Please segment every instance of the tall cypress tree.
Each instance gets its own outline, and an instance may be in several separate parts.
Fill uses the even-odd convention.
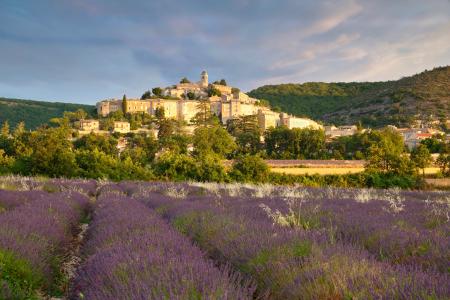
[[[122,108],[124,115],[127,113],[128,113],[127,98],[125,94],[123,95],[122,104]]]

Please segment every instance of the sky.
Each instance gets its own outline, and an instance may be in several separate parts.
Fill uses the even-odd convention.
[[[229,84],[245,91],[267,84],[284,83],[393,80],[439,66],[450,65],[450,0],[213,0],[185,1],[163,0],[0,0],[0,96],[29,99],[94,104],[101,99],[120,98],[124,93],[129,98],[141,96],[144,91],[157,86],[167,86],[177,83],[184,75],[193,81],[198,81],[202,70],[208,70],[210,81],[225,78]]]

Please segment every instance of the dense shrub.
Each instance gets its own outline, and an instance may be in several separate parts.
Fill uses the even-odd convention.
[[[269,174],[269,168],[262,158],[258,156],[246,155],[235,160],[235,161],[230,172],[230,175],[234,180],[242,182],[266,182]]]

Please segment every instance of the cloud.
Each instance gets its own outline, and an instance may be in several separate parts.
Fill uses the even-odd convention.
[[[300,0],[238,0],[226,1],[200,0],[178,1],[173,0],[159,1],[136,0],[132,1],[106,0],[55,1],[43,0],[38,2],[5,0],[0,11],[0,77],[2,96],[95,103],[99,99],[123,95],[138,96],[149,87],[170,85],[185,76],[196,80],[203,69],[207,69],[212,79],[226,78],[228,82],[246,91],[262,84],[289,82],[363,80],[381,80],[394,79],[450,62],[450,3],[446,0],[423,1],[419,0],[401,1],[379,0],[322,0],[318,1]]]

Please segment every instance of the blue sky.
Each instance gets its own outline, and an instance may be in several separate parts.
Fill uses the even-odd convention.
[[[370,81],[396,79],[438,66],[450,65],[450,0],[282,0],[174,1],[140,0],[128,1],[106,0],[0,0],[0,96],[93,104],[100,99],[119,97],[125,93],[130,97],[139,97],[145,90],[157,86],[165,86],[178,82],[183,75],[195,81],[203,69],[207,70],[211,80],[226,78],[228,83],[245,91],[266,84],[315,81]]]

